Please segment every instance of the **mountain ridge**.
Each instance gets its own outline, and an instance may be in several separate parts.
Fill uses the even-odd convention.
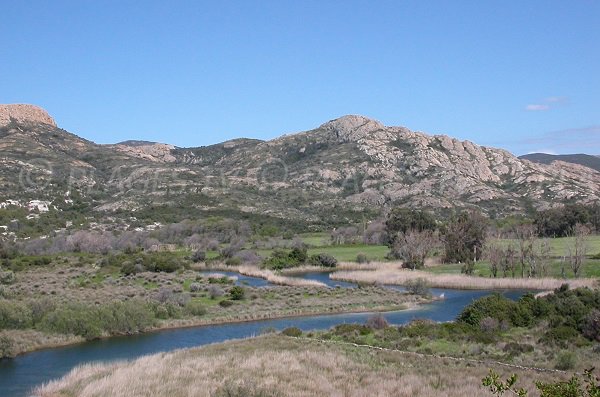
[[[245,216],[266,216],[317,224],[338,224],[365,216],[377,216],[393,206],[430,209],[438,213],[474,207],[492,216],[523,213],[533,208],[542,209],[568,202],[592,203],[600,200],[600,173],[577,164],[558,161],[547,165],[520,159],[505,150],[485,147],[443,135],[430,135],[403,127],[390,127],[364,116],[348,115],[324,123],[315,129],[281,136],[268,141],[240,138],[213,145],[193,148],[180,148],[167,144],[141,141],[100,146],[49,124],[14,120],[0,128],[1,165],[0,194],[8,199],[36,199],[59,203],[63,208],[65,193],[75,194],[84,207],[96,214],[143,212],[153,208],[167,208],[184,216],[202,216],[214,213],[232,212]],[[22,181],[38,181],[26,186]]]

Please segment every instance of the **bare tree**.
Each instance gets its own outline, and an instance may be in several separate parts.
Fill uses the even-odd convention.
[[[515,234],[518,244],[518,250],[519,262],[521,266],[521,277],[525,278],[525,269],[528,268],[528,276],[534,276],[536,272],[536,256],[534,248],[537,236],[535,227],[532,225],[520,225],[515,228]]]
[[[420,231],[414,230],[410,230],[405,233],[401,232],[398,233],[391,248],[391,255],[403,261],[403,267],[413,269],[422,268],[424,265],[425,259],[430,252],[438,245],[438,238],[432,231],[428,230]]]
[[[578,223],[574,228],[573,238],[571,244],[567,248],[567,260],[575,277],[579,276],[580,271],[584,264],[588,249],[588,237],[590,233],[590,229],[584,225]]]
[[[545,238],[540,242],[538,250],[539,259],[538,274],[541,278],[547,276],[548,270],[551,264],[552,259],[551,254],[551,248],[549,239]]]
[[[486,256],[489,262],[490,266],[490,271],[493,277],[496,278],[498,273],[498,270],[502,268],[505,258],[505,250],[501,246],[498,240],[487,244],[485,250]]]

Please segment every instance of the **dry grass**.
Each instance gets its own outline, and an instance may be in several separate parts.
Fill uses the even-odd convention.
[[[547,290],[555,289],[566,283],[572,288],[583,287],[594,287],[597,283],[597,279],[571,279],[537,278],[524,279],[520,278],[489,278],[450,274],[432,274],[427,272],[402,269],[398,263],[382,263],[373,265],[377,270],[365,271],[338,271],[331,274],[330,278],[336,280],[375,284],[385,284],[404,285],[408,282],[419,278],[426,279],[431,287],[463,289],[524,289]]]
[[[44,348],[51,348],[65,346],[71,344],[83,342],[85,338],[71,335],[53,334],[42,332],[35,330],[30,329],[26,330],[0,330],[0,338],[5,338],[11,342],[13,355],[18,355],[27,352],[37,350]]]
[[[291,286],[303,286],[324,287],[328,287],[324,284],[314,280],[307,280],[295,277],[288,277],[279,275],[268,269],[262,269],[252,266],[241,266],[236,269],[240,274],[252,277],[256,277],[265,279],[273,284]]]
[[[517,371],[523,381],[519,384],[531,388],[533,379],[549,381],[564,378],[565,374],[551,374],[484,364],[476,366],[472,363],[444,358],[428,357],[394,351],[379,351],[367,348],[274,336],[269,336],[247,340],[230,342],[198,348],[146,356],[131,362],[84,365],[76,368],[64,377],[37,389],[34,394],[43,397],[78,396],[83,397],[111,396],[116,397],[157,396],[179,397],[188,396],[212,396],[227,383],[250,384],[262,390],[272,391],[274,395],[295,397],[348,396],[422,396],[426,397],[451,396],[487,396],[491,395],[479,384],[490,366],[503,375]]]

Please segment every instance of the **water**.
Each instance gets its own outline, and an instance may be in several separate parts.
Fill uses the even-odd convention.
[[[201,271],[200,274],[204,276],[213,275],[221,275],[236,279],[235,284],[240,286],[263,287],[273,285],[268,281],[261,278],[251,277],[240,274],[236,272],[222,271]]]
[[[75,366],[88,362],[133,359],[140,356],[154,353],[209,344],[239,338],[254,336],[269,328],[280,330],[294,326],[306,331],[327,329],[342,323],[364,323],[372,313],[322,315],[207,326],[163,331],[145,334],[92,341],[70,346],[33,352],[8,360],[0,360],[0,397],[26,397],[34,386],[62,376]],[[384,313],[385,317],[390,324],[403,324],[417,318],[429,319],[442,322],[454,320],[464,307],[474,300],[491,293],[487,291],[432,289],[431,293],[437,296],[444,294],[446,299],[420,307],[415,310]],[[331,286],[356,287],[353,283],[342,283],[328,279],[328,274],[307,273],[304,277],[324,282]],[[269,283],[243,276],[238,278],[238,283],[245,281],[254,286],[265,286]],[[499,291],[509,298],[517,300],[525,291]],[[403,290],[399,287],[389,286],[390,288]]]

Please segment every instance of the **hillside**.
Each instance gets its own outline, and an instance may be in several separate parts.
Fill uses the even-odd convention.
[[[551,164],[556,161],[560,161],[568,163],[578,164],[583,166],[588,167],[600,172],[600,156],[584,154],[577,154],[557,155],[542,153],[533,153],[521,156],[519,158],[542,164]]]
[[[150,221],[160,215],[171,221],[184,218],[228,213],[228,216],[278,219],[282,222],[306,222],[315,226],[337,224],[376,215],[393,205],[424,208],[445,212],[457,208],[478,208],[492,216],[522,212],[532,208],[545,208],[566,201],[591,202],[600,200],[600,173],[578,164],[566,163],[539,164],[518,158],[504,150],[484,147],[442,135],[433,136],[400,127],[388,127],[362,116],[346,116],[327,122],[312,130],[267,141],[239,139],[199,148],[177,148],[171,145],[142,141],[128,142],[112,145],[98,145],[58,128],[43,117],[17,118],[0,115],[0,145],[1,149],[0,201],[17,200],[23,205],[29,200],[46,200],[49,206],[66,210],[76,202],[80,211],[102,218],[108,215],[129,216],[133,210],[139,219]]]

